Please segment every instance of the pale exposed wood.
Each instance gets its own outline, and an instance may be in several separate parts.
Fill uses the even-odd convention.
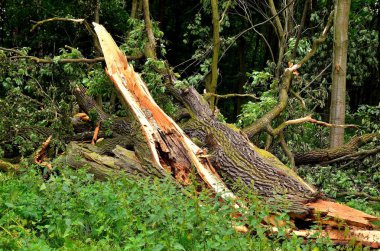
[[[50,135],[42,145],[40,149],[39,149],[35,155],[34,160],[35,163],[39,165],[47,167],[50,170],[52,170],[52,165],[49,163],[44,161],[44,156],[45,158],[46,151],[51,142],[52,138],[52,135]]]
[[[96,145],[95,144],[98,138],[98,136],[100,129],[100,123],[98,122],[95,128],[93,136],[91,143],[92,145]]]
[[[370,223],[379,219],[378,218],[347,206],[345,205],[330,201],[322,200],[318,200],[315,202],[306,204],[314,210],[314,214],[319,214],[325,217],[330,217],[334,219],[340,220],[347,223],[348,225],[361,227],[366,228],[371,228],[375,227]]]

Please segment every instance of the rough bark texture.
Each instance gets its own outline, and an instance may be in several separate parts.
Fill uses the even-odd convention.
[[[330,113],[330,123],[335,124],[345,124],[346,84],[347,56],[348,40],[348,29],[350,6],[350,0],[335,0],[334,33],[333,63],[332,76],[331,100]],[[331,128],[330,135],[330,147],[332,148],[340,146],[344,144],[344,128]]]
[[[254,191],[267,199],[275,197],[275,194],[283,195],[284,201],[276,201],[279,205],[283,204],[283,206],[296,214],[303,214],[309,210],[303,205],[306,201],[315,199],[317,194],[316,190],[307,184],[295,173],[290,169],[281,163],[276,157],[269,153],[254,146],[249,140],[245,134],[234,128],[218,121],[213,115],[207,104],[193,87],[181,91],[172,89],[172,92],[177,92],[176,96],[184,102],[189,110],[192,117],[183,127],[190,137],[206,143],[208,147],[208,154],[217,171],[221,174],[224,180],[228,180],[230,184],[239,180],[250,186],[254,186]]]

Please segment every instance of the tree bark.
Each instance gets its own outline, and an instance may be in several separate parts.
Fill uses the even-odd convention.
[[[137,16],[137,10],[138,4],[138,0],[132,0],[132,4],[130,17],[133,19],[135,19]]]
[[[147,37],[148,38],[148,42],[145,46],[145,54],[147,57],[148,58],[157,59],[156,48],[156,43],[155,38],[153,32],[153,27],[152,22],[150,18],[149,4],[149,0],[142,0],[143,2],[143,11],[145,24]]]
[[[335,124],[345,124],[346,84],[347,56],[348,40],[348,30],[350,6],[350,0],[336,0],[335,3],[334,30],[334,37],[333,60],[331,96],[330,115],[330,123]],[[344,143],[344,128],[331,128],[329,141],[331,148],[342,146]]]
[[[305,153],[295,153],[295,164],[298,165],[314,164],[318,164],[331,161],[354,153],[358,150],[358,148],[362,146],[375,138],[379,138],[380,134],[372,133],[374,134],[367,134],[359,136],[353,138],[347,143],[342,146],[334,147],[335,148],[316,150]]]
[[[219,72],[218,71],[219,49],[220,51],[220,38],[219,34],[220,30],[219,16],[218,5],[218,0],[211,0],[212,17],[213,31],[213,52],[212,56],[211,75],[211,80],[209,84],[206,83],[206,89],[207,93],[216,93],[217,84]],[[210,97],[209,101],[211,109],[214,110],[215,106],[215,97]]]

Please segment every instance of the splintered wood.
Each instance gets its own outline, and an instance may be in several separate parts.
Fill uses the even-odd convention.
[[[42,145],[41,147],[36,153],[34,158],[34,162],[39,165],[41,166],[45,166],[46,167],[50,170],[52,170],[52,165],[44,160],[46,157],[46,153],[48,146],[49,146],[52,139],[52,135],[50,135]]]
[[[306,204],[313,209],[315,215],[320,215],[331,220],[339,221],[344,222],[351,226],[361,227],[364,228],[371,229],[374,227],[371,222],[377,221],[378,218],[360,211],[347,206],[342,204],[339,204],[335,202],[322,200],[318,200],[318,201],[311,203]]]
[[[206,184],[216,192],[221,194],[225,198],[235,198],[235,196],[227,187],[207,159],[201,158],[202,150],[198,147],[186,136],[182,130],[171,118],[167,116],[155,102],[150,93],[146,85],[141,78],[128,63],[126,57],[119,49],[109,33],[101,25],[94,23],[96,33],[98,37],[105,59],[107,67],[106,72],[112,81],[140,125],[141,130],[149,147],[149,151],[146,157],[151,159],[151,163],[162,172],[170,173],[178,181],[182,184],[190,184],[190,179],[191,167],[194,166],[198,174]]]

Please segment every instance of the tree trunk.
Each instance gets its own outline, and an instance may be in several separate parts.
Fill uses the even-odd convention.
[[[142,0],[143,2],[143,11],[145,24],[147,37],[148,37],[148,42],[145,46],[145,54],[147,57],[148,58],[156,59],[157,58],[156,49],[155,51],[156,45],[156,43],[155,38],[153,33],[153,29],[152,22],[150,18],[149,4],[149,0]]]
[[[350,0],[335,0],[334,33],[333,63],[332,76],[331,98],[330,115],[330,124],[345,124],[345,113],[346,91],[346,81],[347,59],[348,37],[348,30],[350,6]],[[332,127],[330,133],[330,148],[338,147],[344,144],[344,128]]]
[[[220,28],[219,17],[218,4],[218,0],[211,0],[212,15],[213,33],[213,52],[212,56],[211,75],[211,80],[209,84],[206,84],[206,89],[207,93],[211,93],[215,94],[216,92],[218,77],[219,74],[218,69],[219,52],[220,46],[220,41],[219,32]],[[216,98],[212,96],[211,96],[209,100],[211,109],[214,110]]]
[[[138,4],[138,0],[132,0],[132,4],[130,17],[134,19],[137,17],[137,10]]]

